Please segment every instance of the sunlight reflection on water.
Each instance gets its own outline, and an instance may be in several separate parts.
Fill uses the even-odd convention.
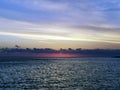
[[[51,59],[47,58],[48,59],[31,59],[24,61],[26,60],[16,60],[18,59],[11,61],[7,60],[3,61],[0,61],[0,89],[25,89],[30,89],[49,90],[120,90],[120,61],[119,59],[109,58],[66,58],[59,59],[61,58]]]

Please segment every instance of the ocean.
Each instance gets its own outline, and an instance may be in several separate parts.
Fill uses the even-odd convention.
[[[91,58],[0,58],[0,90],[120,90],[120,59],[118,58],[95,58],[89,57]]]

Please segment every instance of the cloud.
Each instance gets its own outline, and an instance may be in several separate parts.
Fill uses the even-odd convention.
[[[38,40],[47,40],[50,42],[57,40],[59,41],[62,40],[68,41],[72,43],[73,41],[77,42],[75,44],[79,43],[83,41],[88,42],[94,42],[99,43],[97,42],[110,43],[114,43],[119,44],[120,42],[119,38],[120,38],[119,33],[120,35],[120,26],[119,28],[120,22],[120,10],[119,12],[120,6],[120,1],[118,0],[111,1],[109,0],[56,0],[58,1],[52,0],[3,0],[5,1],[0,1],[0,32],[1,34],[15,37],[19,37],[23,40],[24,39],[28,39],[33,40],[31,39]]]
[[[119,22],[120,15],[119,11],[120,5],[120,1],[116,0],[113,1],[103,0],[98,1],[94,0],[74,0],[75,1],[69,0],[62,0],[58,1],[50,0],[5,0],[4,3],[5,4],[1,6],[0,7],[2,7],[2,12],[1,10],[0,12],[1,14],[0,16],[11,19],[22,21],[26,21],[34,23],[51,23],[55,24],[55,23],[72,24],[86,25],[91,24],[100,24],[98,25],[105,24],[118,24],[119,26],[120,20]],[[7,6],[6,8],[5,6],[6,4]],[[9,15],[7,14],[10,13]],[[3,13],[5,14],[2,14]]]
[[[19,37],[23,39],[27,39],[40,40],[49,40],[49,42],[52,40],[60,40],[73,41],[77,41],[94,42],[103,42],[116,43],[120,43],[119,37],[120,39],[119,32],[115,33],[112,31],[116,28],[112,27],[101,27],[89,26],[82,27],[82,26],[73,27],[58,25],[50,25],[44,24],[38,25],[40,24],[34,24],[26,22],[21,22],[12,20],[4,19],[0,19],[0,24],[2,24],[2,26],[0,26],[0,33],[1,35],[5,35]],[[7,25],[7,28],[4,27]],[[111,28],[110,32],[109,30]]]
[[[83,24],[92,23],[103,22],[104,20],[103,16],[101,12],[91,12],[91,8],[93,7],[93,3],[92,5],[87,2],[88,1],[81,2],[74,0],[76,1],[66,1],[62,0],[61,2],[59,1],[56,2],[52,0],[20,0],[11,0],[11,2],[8,0],[7,0],[5,4],[6,5],[10,8],[2,7],[2,10],[6,9],[5,10],[5,11],[1,11],[2,14],[4,12],[4,15],[2,16],[6,17],[19,20],[21,19],[22,20],[37,22],[42,22],[49,23],[47,22],[58,23],[73,23],[78,24],[76,23]],[[94,4],[95,8],[97,7]],[[82,9],[85,8],[86,8],[86,10]],[[8,13],[11,13],[9,16]],[[91,16],[91,18],[88,17]]]
[[[23,6],[24,7],[35,10],[53,10],[51,11],[58,10],[64,10],[68,8],[68,4],[66,3],[58,3],[51,0],[30,0],[32,1],[28,0],[16,0],[18,1],[14,0],[11,0],[12,3]]]

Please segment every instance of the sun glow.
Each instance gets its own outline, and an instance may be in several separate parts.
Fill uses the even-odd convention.
[[[44,53],[46,54],[42,53],[44,54],[39,54],[36,56],[41,57],[46,57],[59,58],[69,58],[76,57],[80,57],[82,55],[75,54],[63,53],[46,53],[48,54]]]

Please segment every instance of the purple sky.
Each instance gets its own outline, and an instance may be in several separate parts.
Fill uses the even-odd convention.
[[[24,48],[27,47],[31,48],[35,47],[42,48],[52,48],[56,49],[61,48],[92,48],[105,48],[116,49],[120,49],[120,1],[118,0],[0,0],[0,48],[7,47],[13,47],[17,44]]]

